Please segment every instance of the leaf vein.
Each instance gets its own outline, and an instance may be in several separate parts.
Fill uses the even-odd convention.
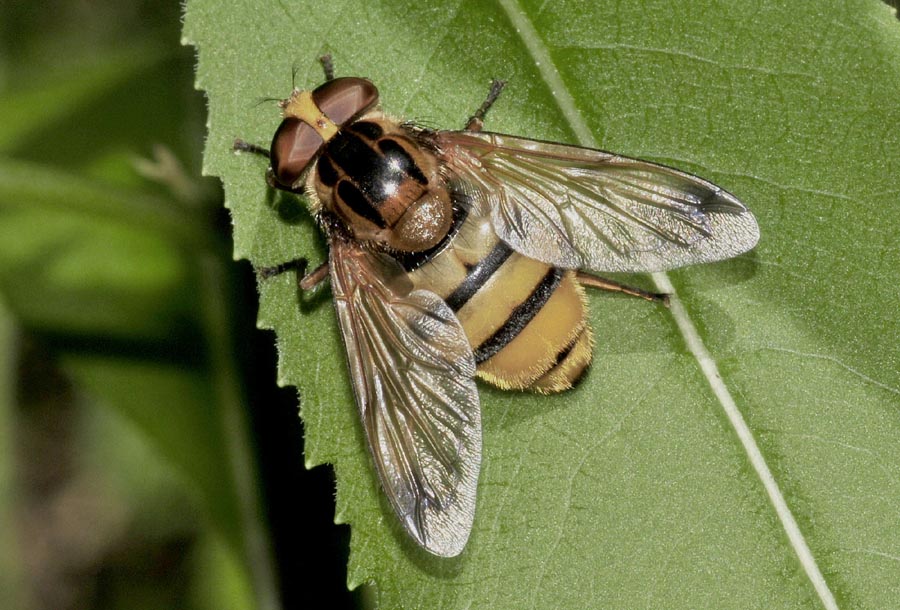
[[[848,365],[836,357],[824,354],[804,352],[781,347],[770,346],[761,349],[777,352],[785,353],[805,358],[824,360],[836,364],[869,384],[892,393],[896,395],[900,395],[900,389],[882,382],[870,377]]]
[[[837,610],[838,606],[833,594],[829,588],[783,495],[731,394],[721,377],[716,364],[703,343],[689,315],[678,297],[666,273],[653,273],[652,277],[659,291],[672,294],[672,314],[689,350],[697,361],[710,386],[723,408],[761,482],[800,562],[823,604],[827,610]],[[595,138],[577,108],[573,97],[564,82],[544,42],[540,37],[525,12],[516,0],[498,0],[532,57],[543,79],[550,89],[564,117],[571,126],[580,144],[589,147],[598,148]]]

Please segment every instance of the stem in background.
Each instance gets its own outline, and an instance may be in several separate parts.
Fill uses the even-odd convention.
[[[18,348],[17,332],[12,319],[4,304],[0,300],[0,539],[3,543],[0,547],[0,608],[27,608],[24,581],[25,576],[20,552],[21,542],[17,533],[16,512],[19,507],[18,501],[21,497],[15,478],[14,418],[15,406],[16,371]]]
[[[87,217],[102,217],[127,223],[132,226],[148,228],[173,237],[192,248],[201,249],[210,249],[214,247],[209,236],[207,223],[199,222],[197,213],[189,210],[183,205],[175,205],[168,199],[155,197],[132,190],[119,188],[63,171],[32,163],[8,159],[0,159],[0,209],[17,205],[82,213]]]
[[[231,334],[232,314],[226,296],[231,294],[227,271],[213,253],[206,251],[200,257],[201,302],[204,333],[207,338],[211,379],[221,409],[226,446],[237,493],[247,561],[257,600],[257,607],[263,610],[281,610],[281,606],[271,543],[263,515],[257,465],[250,444],[250,434],[244,394],[239,382],[240,376],[235,364],[236,356]]]

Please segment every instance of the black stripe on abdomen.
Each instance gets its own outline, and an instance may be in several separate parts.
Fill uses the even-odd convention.
[[[548,369],[548,373],[562,365],[571,353],[574,348],[584,334],[586,327],[582,326],[582,327],[578,334],[558,353],[552,366]]]
[[[445,300],[447,304],[454,312],[458,312],[476,293],[512,254],[512,249],[502,241],[498,241],[492,250],[468,272],[467,276]]]
[[[532,292],[529,297],[514,309],[505,323],[478,347],[474,352],[476,363],[480,364],[496,354],[509,344],[527,325],[537,314],[548,301],[560,283],[564,275],[564,271],[557,268],[551,268]]]

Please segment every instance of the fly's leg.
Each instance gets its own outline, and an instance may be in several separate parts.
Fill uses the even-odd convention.
[[[479,109],[469,119],[464,128],[466,131],[481,131],[483,127],[483,121],[487,112],[499,96],[507,81],[495,79],[492,82],[491,88],[487,97]]]
[[[328,275],[329,269],[329,263],[326,261],[307,274],[308,261],[304,258],[299,258],[270,267],[263,267],[257,270],[258,276],[262,279],[267,279],[289,271],[296,271],[298,280],[297,285],[303,292],[307,292],[319,286]]]
[[[238,138],[233,141],[232,150],[238,152],[247,152],[260,155],[269,158],[270,154],[269,150],[261,146],[247,142]]]
[[[330,81],[335,78],[334,73],[334,67],[332,58],[331,54],[323,54],[319,59],[323,69],[325,75],[326,81]]]
[[[270,156],[270,151],[261,146],[250,143],[238,138],[234,140],[232,150],[239,152],[247,152],[263,156],[268,159]],[[266,182],[270,188],[284,190],[284,188],[275,181],[274,173],[271,167],[269,167],[266,172]]]
[[[269,267],[264,267],[257,269],[258,278],[262,281],[290,271],[295,272],[295,287],[300,311],[308,311],[321,303],[321,299],[326,293],[314,290],[329,276],[329,263],[326,261],[310,272],[306,273],[308,262],[304,257]]]
[[[662,293],[654,293],[638,288],[622,284],[609,279],[593,275],[579,270],[576,274],[577,281],[584,286],[595,288],[611,292],[617,292],[642,298],[649,301],[662,303],[665,307],[669,307],[669,295]]]
[[[332,58],[331,54],[325,54],[319,57],[319,61],[322,66],[325,76],[326,81],[334,80],[334,70]],[[300,67],[295,63],[292,68],[292,89],[296,91],[297,90],[296,83],[296,77]]]
[[[301,290],[308,291],[312,290],[320,285],[328,276],[330,267],[328,261],[321,264],[312,271],[299,279],[298,284]]]

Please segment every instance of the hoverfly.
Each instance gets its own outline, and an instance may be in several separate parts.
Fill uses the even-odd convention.
[[[305,196],[329,244],[329,261],[299,280],[302,289],[311,289],[329,276],[352,383],[372,457],[384,491],[407,532],[428,552],[449,558],[462,552],[472,527],[481,454],[481,418],[475,376],[502,388],[554,393],[570,388],[590,365],[592,340],[585,312],[584,285],[666,302],[667,295],[654,294],[598,277],[597,272],[650,272],[729,258],[753,248],[760,236],[755,218],[733,195],[705,180],[671,168],[602,151],[482,131],[483,118],[504,84],[496,80],[487,99],[461,131],[431,130],[383,115],[376,86],[364,77],[335,77],[325,56],[326,82],[310,92],[295,89],[282,103],[283,119],[268,150],[237,140],[234,149],[263,153],[271,159],[266,178],[272,187]]]

